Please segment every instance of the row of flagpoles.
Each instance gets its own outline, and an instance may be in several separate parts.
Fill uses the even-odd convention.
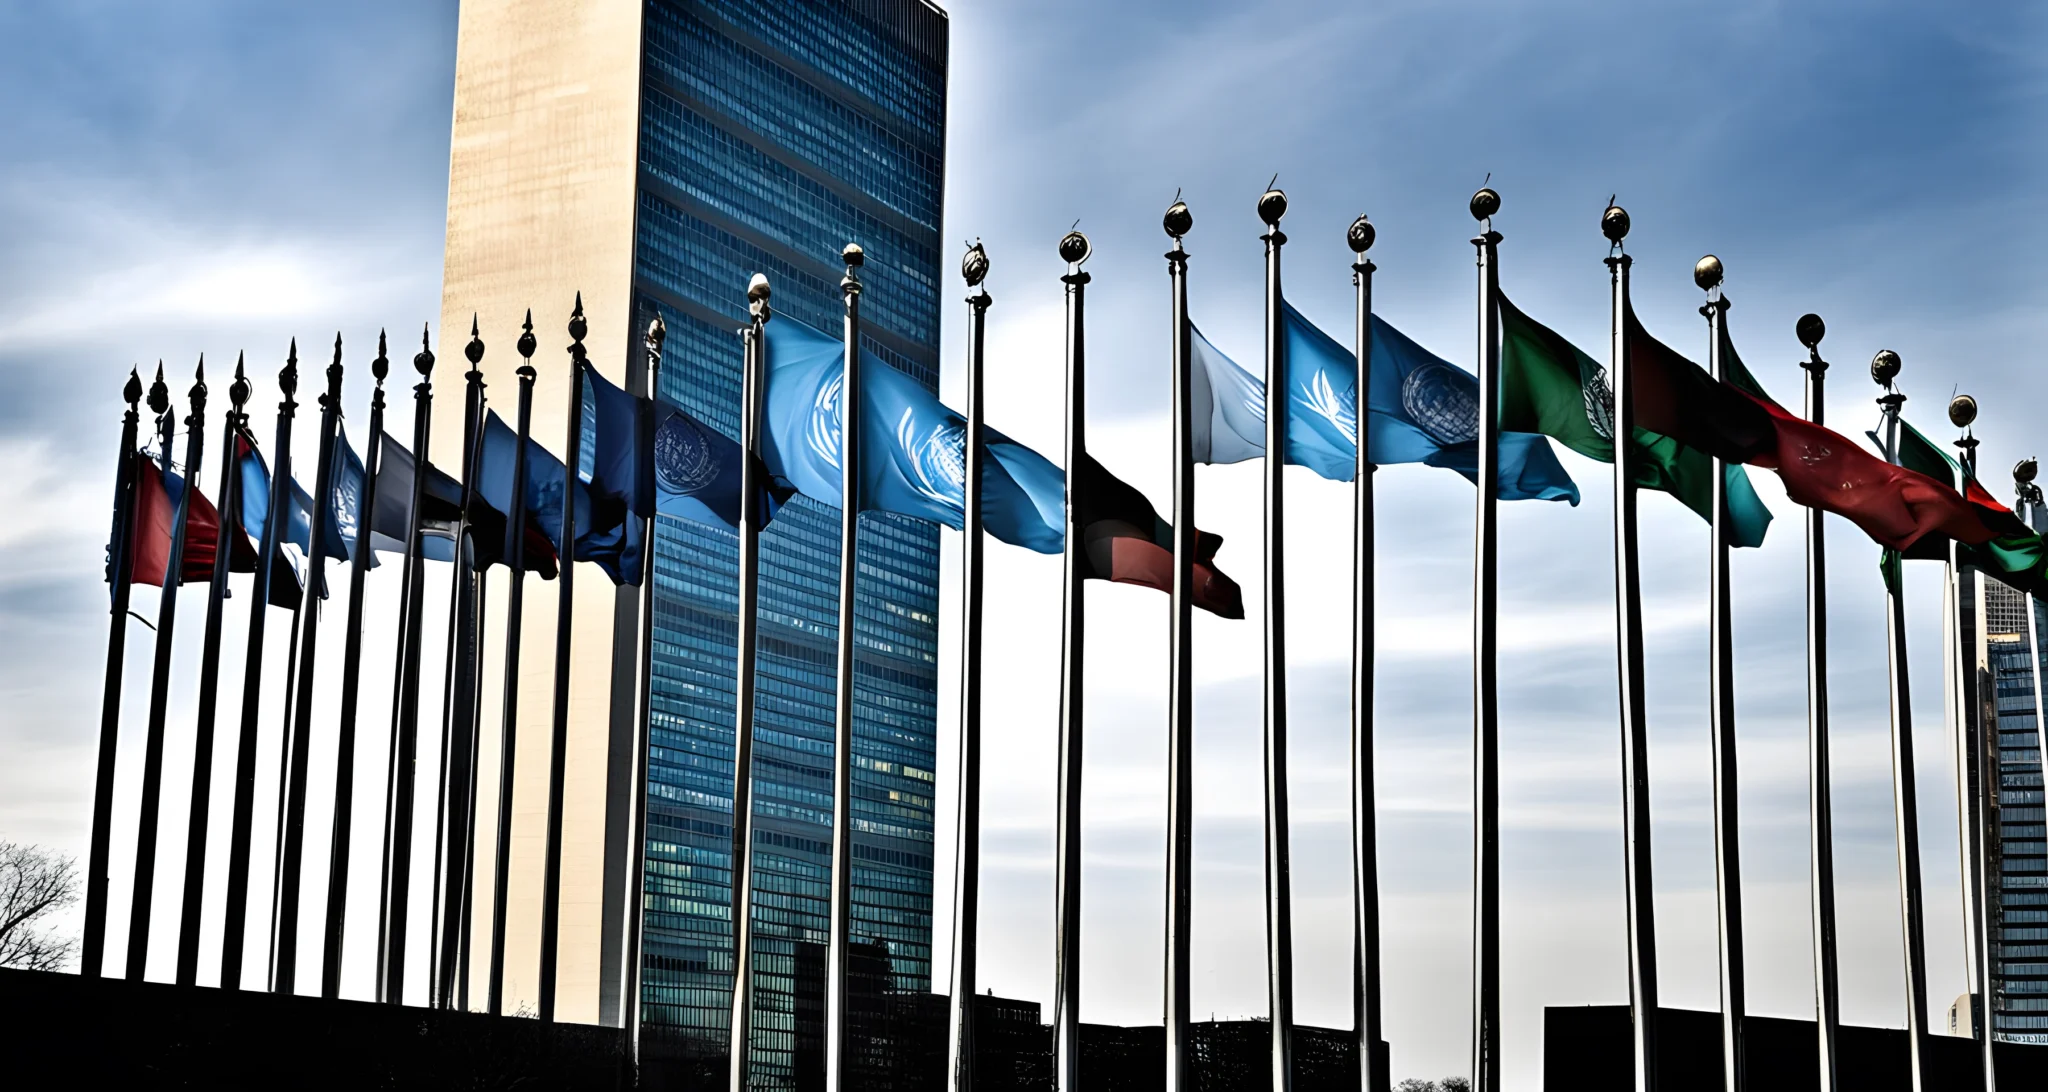
[[[1837,1017],[1822,553],[1823,512],[1846,516],[1889,551],[1894,773],[1906,968],[1916,1081],[1924,1080],[1925,957],[1899,557],[1937,557],[2026,591],[2048,592],[2048,549],[2027,525],[1901,420],[1897,355],[1880,353],[1872,374],[1886,389],[1883,459],[1823,426],[1819,318],[1801,320],[1808,351],[1805,418],[1775,403],[1739,360],[1726,330],[1720,263],[1709,256],[1694,272],[1708,296],[1709,368],[1687,361],[1642,330],[1629,304],[1628,214],[1611,205],[1603,217],[1613,308],[1607,368],[1522,313],[1501,293],[1494,190],[1476,193],[1477,377],[1427,352],[1372,311],[1373,224],[1362,217],[1349,230],[1356,321],[1348,350],[1287,304],[1281,278],[1286,197],[1266,193],[1264,378],[1224,357],[1188,317],[1185,238],[1194,225],[1185,203],[1168,209],[1174,458],[1170,520],[1087,454],[1085,297],[1090,242],[1071,231],[1058,245],[1066,270],[1066,470],[983,424],[986,255],[968,250],[967,412],[961,415],[863,348],[859,246],[847,246],[839,337],[785,319],[771,324],[770,287],[758,274],[743,331],[741,437],[732,441],[658,397],[663,327],[649,329],[644,393],[627,395],[592,368],[580,301],[569,325],[572,381],[564,459],[530,440],[536,343],[529,318],[519,346],[516,428],[487,409],[473,324],[459,479],[427,461],[434,356],[422,346],[412,447],[385,434],[381,338],[367,462],[357,459],[340,431],[341,344],[322,396],[313,498],[291,481],[296,350],[281,373],[275,473],[262,466],[238,364],[214,509],[195,487],[203,455],[203,380],[193,388],[182,477],[173,471],[174,415],[161,375],[151,391],[156,458],[137,448],[139,376],[130,375],[108,569],[113,584],[105,701],[83,947],[88,975],[104,958],[115,752],[129,588],[135,581],[162,587],[142,779],[127,975],[142,977],[148,946],[171,646],[179,582],[209,580],[177,981],[196,979],[222,610],[230,571],[254,571],[247,670],[237,739],[222,984],[239,988],[248,900],[264,623],[271,603],[293,609],[270,986],[294,991],[318,611],[307,609],[283,544],[304,557],[305,590],[325,598],[328,557],[350,562],[335,814],[331,833],[321,992],[335,997],[341,967],[364,590],[375,542],[405,555],[385,803],[377,995],[404,996],[427,560],[455,562],[437,786],[430,946],[433,1003],[469,1007],[470,923],[486,875],[490,913],[486,1009],[502,1012],[523,586],[528,570],[557,576],[539,1015],[551,1019],[558,933],[574,559],[592,561],[641,593],[632,866],[621,1005],[639,1028],[639,933],[651,697],[652,541],[657,514],[734,530],[740,541],[733,861],[734,1001],[729,1061],[734,1092],[746,1087],[753,1017],[752,799],[760,538],[777,507],[796,491],[841,509],[830,938],[827,949],[827,1083],[848,1088],[856,544],[860,512],[888,511],[964,530],[959,820],[949,1079],[970,1088],[974,1071],[972,1000],[977,987],[983,533],[1064,560],[1056,823],[1055,1075],[1060,1088],[1078,1088],[1085,579],[1149,585],[1171,595],[1164,1017],[1170,1090],[1191,1087],[1193,608],[1244,617],[1238,587],[1215,566],[1220,540],[1195,526],[1194,466],[1265,458],[1265,877],[1273,1078],[1289,1087],[1293,1005],[1284,655],[1284,464],[1354,483],[1352,748],[1355,1008],[1362,1083],[1385,1090],[1373,771],[1375,467],[1416,461],[1456,470],[1475,483],[1474,617],[1474,1088],[1500,1088],[1499,730],[1495,662],[1499,499],[1578,500],[1550,440],[1612,465],[1633,1063],[1641,1089],[1656,1083],[1657,948],[1653,907],[1636,492],[1670,492],[1710,522],[1710,665],[1724,1072],[1740,1088],[1744,985],[1728,548],[1760,543],[1769,514],[1756,499],[1744,466],[1777,471],[1807,516],[1813,902],[1819,1048],[1824,1087],[1832,1088]],[[481,638],[487,611],[480,573],[504,563],[508,588],[497,815],[479,817]],[[1988,984],[1983,830],[1969,831],[1976,981]],[[478,822],[496,819],[496,861],[475,862]]]

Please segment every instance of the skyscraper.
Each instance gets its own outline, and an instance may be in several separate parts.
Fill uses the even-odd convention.
[[[2045,664],[2040,650],[2030,645],[2026,612],[2037,611],[2035,633],[2048,633],[2048,617],[2035,602],[1996,581],[1980,577],[1984,583],[1985,641],[1994,693],[1986,711],[1996,705],[1997,807],[1990,826],[1989,865],[1993,877],[1991,1027],[1999,1039],[2048,1044],[2048,845],[2044,845],[2043,766],[2036,726],[2036,675]]]
[[[468,0],[460,17],[443,325],[451,362],[474,310],[481,314],[491,404],[510,419],[518,321],[528,305],[542,334],[559,330],[575,291],[584,293],[593,366],[637,391],[644,377],[638,334],[657,313],[668,327],[662,391],[702,419],[737,437],[744,288],[756,271],[771,279],[777,315],[836,331],[843,243],[865,247],[863,328],[877,354],[924,383],[936,386],[948,21],[923,0]],[[731,985],[731,810],[737,543],[727,531],[665,519],[658,530],[643,996],[650,1043],[657,1052],[722,1057]],[[801,498],[782,509],[764,539],[757,775],[757,1081],[791,1084],[822,986],[811,982],[827,934],[838,510]],[[855,965],[872,969],[859,994],[929,988],[938,544],[935,527],[870,514],[861,533],[855,780]],[[578,581],[563,946],[564,1018],[615,1019],[629,791],[635,604],[593,575]],[[522,671],[513,903],[538,892],[539,837],[546,794],[548,678]],[[559,334],[540,337],[534,435],[559,451],[567,393]],[[507,997],[530,997],[537,912],[513,913]],[[459,445],[462,409],[453,367],[440,376],[434,451],[446,463]],[[551,585],[527,588],[526,649],[548,650],[555,626]],[[495,738],[494,680],[486,671],[483,737]],[[499,573],[485,601],[502,603]]]

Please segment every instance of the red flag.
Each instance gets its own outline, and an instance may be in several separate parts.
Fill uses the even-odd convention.
[[[147,456],[137,452],[135,505],[131,549],[131,578],[134,583],[161,587],[168,562],[178,499],[186,483],[176,474],[166,475],[159,465]],[[215,561],[219,512],[203,494],[195,490],[187,517],[187,531],[179,583],[203,583],[211,580]],[[237,523],[230,530],[230,571],[253,572],[256,568],[257,552]]]

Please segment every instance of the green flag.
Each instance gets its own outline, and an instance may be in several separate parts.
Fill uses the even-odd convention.
[[[1982,514],[1983,520],[1996,536],[1980,545],[1957,541],[1958,560],[2024,593],[2048,598],[2048,542],[2017,519],[1974,480],[1969,480],[1959,462],[1902,418],[1899,446],[1899,465],[1955,486]],[[1948,537],[1930,534],[1903,553],[1905,559],[1947,561]]]
[[[1582,455],[1602,462],[1613,463],[1613,395],[1605,368],[1556,333],[1525,315],[1502,295],[1499,299],[1502,327],[1500,425],[1503,430],[1545,434]],[[1711,457],[1665,436],[1637,427],[1633,433],[1638,452],[1636,486],[1669,493],[1704,519],[1711,519]],[[1755,493],[1742,465],[1724,465],[1732,546],[1760,546],[1772,516]]]

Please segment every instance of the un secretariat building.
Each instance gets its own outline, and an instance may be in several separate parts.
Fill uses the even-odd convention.
[[[460,14],[441,351],[433,452],[442,465],[460,465],[459,348],[474,311],[489,349],[482,365],[492,409],[511,420],[518,323],[531,305],[539,337],[533,435],[559,452],[569,393],[561,327],[578,290],[589,313],[592,366],[636,391],[645,376],[639,335],[658,313],[669,331],[660,382],[666,396],[736,438],[746,283],[758,271],[772,280],[776,311],[829,331],[839,323],[842,244],[865,247],[863,327],[881,357],[936,387],[948,25],[942,11],[918,0],[464,0]],[[567,1020],[617,1022],[630,853],[646,854],[643,1004],[650,1053],[722,1058],[732,989],[731,853],[737,545],[731,532],[664,518],[656,536],[651,799],[646,846],[629,842],[637,596],[593,576],[577,585],[559,1013]],[[781,511],[764,538],[758,742],[756,1080],[782,1086],[819,1065],[827,913],[838,511],[799,497]],[[938,542],[934,526],[872,516],[862,527],[855,766],[854,993],[873,996],[930,988]],[[535,995],[539,881],[552,679],[522,671],[506,991],[508,1011]],[[556,622],[552,587],[533,584],[526,599],[525,648],[549,649]],[[490,814],[499,689],[488,667],[483,683],[485,814]],[[503,569],[485,591],[485,663],[502,643]],[[477,860],[491,861],[490,830],[482,829]],[[489,899],[479,899],[477,925],[488,931]]]

